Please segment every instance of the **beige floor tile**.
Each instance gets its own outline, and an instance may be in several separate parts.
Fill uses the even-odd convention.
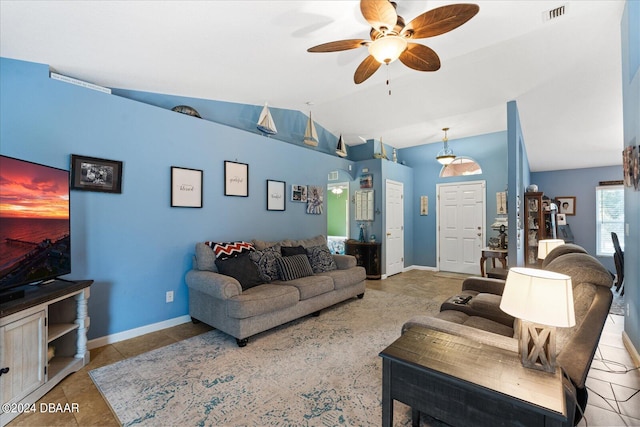
[[[625,427],[625,426],[632,427],[640,427],[640,420],[635,419],[596,407],[592,406],[588,406],[585,414],[586,422],[584,418],[578,425],[580,427]]]

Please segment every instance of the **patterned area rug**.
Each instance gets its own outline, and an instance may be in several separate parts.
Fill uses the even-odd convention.
[[[414,315],[438,312],[441,298],[421,299],[368,289],[363,300],[352,299],[322,311],[319,317],[308,316],[251,338],[246,348],[238,348],[234,338],[215,330],[90,372],[91,377],[123,425],[288,426],[368,426],[381,424],[381,359],[377,354],[399,337],[402,324]],[[394,412],[395,426],[410,425],[410,409],[396,402]],[[450,287],[441,291],[452,296],[460,287],[454,280]],[[439,422],[431,419],[422,421],[424,426],[442,426]]]

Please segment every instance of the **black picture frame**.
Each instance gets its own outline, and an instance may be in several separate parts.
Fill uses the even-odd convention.
[[[272,180],[267,180],[267,186],[266,190],[267,200],[267,210],[272,211],[286,211],[286,182],[282,181]]]
[[[70,189],[74,190],[113,193],[119,194],[122,193],[122,184],[123,162],[119,161],[72,154],[71,159]]]
[[[203,170],[171,166],[171,207],[203,208]]]
[[[249,197],[249,166],[248,164],[232,161],[224,161],[224,196]]]

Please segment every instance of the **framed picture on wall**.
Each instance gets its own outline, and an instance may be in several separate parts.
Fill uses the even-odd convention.
[[[249,193],[248,178],[249,178],[248,171],[249,165],[247,164],[231,161],[224,161],[224,178],[225,176],[224,192],[225,196],[229,196],[248,197]]]
[[[171,207],[179,207],[202,208],[203,204],[202,200],[203,188],[203,170],[176,167],[171,166]]]
[[[77,190],[102,192],[113,193],[122,193],[122,173],[123,165],[122,161],[110,160],[71,154],[71,164],[70,189]]]
[[[305,185],[292,185],[291,188],[291,201],[296,202],[307,202],[307,186]]]
[[[274,211],[285,211],[285,199],[286,183],[283,181],[267,180],[267,210]]]
[[[576,196],[561,196],[556,198],[558,205],[559,213],[571,216],[576,214]]]
[[[323,213],[323,205],[324,191],[322,186],[312,186],[308,186],[307,211],[308,214],[314,214],[318,215]]]

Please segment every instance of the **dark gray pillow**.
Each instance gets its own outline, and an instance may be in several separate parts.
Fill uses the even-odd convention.
[[[281,254],[286,257],[289,256],[302,254],[306,255],[307,254],[306,250],[303,246],[299,245],[301,246],[282,246],[281,249]]]
[[[260,276],[257,265],[249,258],[249,253],[245,253],[232,258],[222,259],[216,259],[215,263],[220,273],[235,278],[241,285],[243,291],[261,284],[264,283]]]
[[[318,245],[306,249],[307,255],[309,259],[312,269],[314,273],[320,273],[335,270],[338,268],[331,253],[329,249],[326,245]]]
[[[306,255],[298,254],[299,255],[294,255],[277,258],[276,262],[277,262],[280,278],[284,281],[292,280],[313,275],[313,271]]]
[[[261,278],[267,282],[279,279],[277,264],[277,259],[282,257],[279,249],[274,247],[267,247],[266,249],[249,252],[250,259],[257,265]]]

